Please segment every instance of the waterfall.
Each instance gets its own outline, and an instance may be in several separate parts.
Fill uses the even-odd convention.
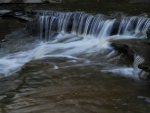
[[[32,60],[37,59],[48,57],[62,57],[73,58],[73,60],[80,59],[88,60],[92,63],[98,62],[103,64],[103,65],[112,63],[116,64],[118,59],[120,59],[121,56],[114,52],[110,54],[115,49],[110,46],[110,41],[116,39],[124,39],[141,38],[146,37],[145,32],[150,26],[150,19],[145,17],[140,17],[136,16],[130,17],[125,17],[120,19],[116,18],[112,18],[101,14],[95,15],[87,14],[83,12],[64,12],[46,11],[42,11],[37,14],[36,18],[28,23],[28,30],[33,34],[40,38],[40,43],[34,48],[28,51],[15,53],[16,54],[11,54],[7,55],[0,59],[0,74],[4,75],[8,75],[11,73],[16,71],[26,63]],[[120,73],[124,68],[123,74],[125,73],[132,76],[132,67],[128,68],[129,67],[121,67],[117,66],[111,69],[112,65],[109,69],[104,69],[103,72],[107,72]],[[137,66],[135,62],[135,71]],[[115,57],[110,60],[111,56]],[[136,72],[137,75],[141,72]],[[7,61],[7,64],[3,63]]]
[[[32,27],[33,31],[40,31],[40,38],[44,38],[45,42],[47,40],[51,40],[52,37],[51,37],[50,33],[52,33],[52,31],[58,33],[69,33],[76,34],[80,36],[88,36],[98,38],[100,39],[105,38],[110,36],[119,35],[124,35],[128,36],[139,37],[143,38],[143,34],[145,34],[145,32],[150,26],[150,19],[145,17],[140,17],[136,16],[130,17],[125,17],[119,20],[117,18],[111,19],[110,18],[110,17],[102,15],[94,15],[88,14],[81,12],[65,12],[67,13],[50,11],[46,11],[44,12],[39,12],[36,19],[33,23],[36,22],[36,26]],[[33,24],[32,23],[31,21],[29,24]],[[39,33],[35,34],[38,35],[38,34]],[[49,31],[49,35],[48,33]]]

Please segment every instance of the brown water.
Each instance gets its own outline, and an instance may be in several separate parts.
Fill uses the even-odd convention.
[[[0,78],[0,113],[59,113],[149,113],[150,109],[150,93],[149,86],[144,82],[140,80],[133,78],[127,76],[120,73],[102,72],[103,69],[108,66],[110,69],[117,64],[125,66],[131,66],[131,63],[127,63],[129,60],[122,56],[115,60],[107,64],[107,61],[101,61],[103,64],[99,63],[99,59],[94,61],[93,58],[89,58],[94,62],[89,63],[84,60],[76,60],[69,58],[52,58],[54,57],[40,59],[31,61],[25,64],[22,69],[15,73],[10,76],[6,77]],[[0,19],[0,24],[7,27],[2,29],[4,29],[3,34],[9,34],[9,35],[5,36],[9,39],[4,48],[0,48],[2,57],[6,54],[21,51],[26,51],[31,49],[35,47],[37,38],[29,35],[24,29],[20,29],[22,27],[25,28],[24,22],[12,19],[11,21],[6,19]],[[13,32],[17,28],[19,28],[18,30],[10,34],[12,30],[8,30],[9,26],[15,26],[18,25],[18,27],[13,28]],[[80,10],[84,10],[81,6]],[[93,11],[96,9],[92,9]]]
[[[149,94],[150,94],[149,87],[145,85],[141,81],[132,79],[127,77],[123,77],[119,75],[115,75],[110,73],[100,73],[101,66],[97,65],[77,66],[72,66],[65,68],[54,69],[53,62],[59,67],[65,65],[69,66],[69,63],[67,64],[65,59],[51,59],[47,59],[31,61],[31,62],[26,64],[20,72],[4,81],[0,81],[6,85],[2,85],[6,88],[12,87],[18,84],[17,88],[11,91],[8,91],[1,95],[1,102],[0,107],[2,113],[33,113],[37,112],[42,113],[64,113],[68,112],[73,113],[115,113],[113,112],[122,113],[148,113],[150,105],[150,101]],[[10,81],[9,84],[5,82]]]

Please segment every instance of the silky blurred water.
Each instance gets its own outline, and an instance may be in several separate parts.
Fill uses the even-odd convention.
[[[149,86],[143,81],[139,80],[138,76],[133,74],[133,68],[132,64],[127,57],[119,53],[109,46],[110,41],[104,40],[100,45],[98,40],[93,38],[87,37],[78,36],[74,34],[60,34],[55,37],[56,41],[44,43],[37,37],[32,36],[24,29],[25,25],[19,21],[20,25],[17,30],[14,30],[9,33],[7,32],[6,38],[8,41],[0,50],[0,72],[1,76],[0,81],[0,113],[36,113],[34,112],[43,113],[114,113],[148,113],[150,109],[150,93]],[[18,22],[11,20],[15,23],[19,23]],[[10,22],[9,25],[13,25]],[[6,22],[6,20],[2,20]]]
[[[60,113],[64,112],[77,113],[94,113],[92,112],[99,113],[108,113],[108,112],[112,113],[116,112],[131,113],[139,112],[140,113],[149,111],[150,104],[148,98],[149,100],[149,87],[135,76],[133,74],[133,69],[130,63],[124,63],[128,61],[123,55],[111,50],[111,48],[107,49],[101,53],[101,52],[95,56],[88,56],[88,50],[81,54],[84,51],[76,51],[72,57],[72,53],[65,55],[57,54],[60,53],[64,53],[67,49],[66,47],[64,52],[61,50],[65,45],[48,43],[50,44],[41,43],[36,37],[29,36],[27,32],[26,33],[24,29],[13,33],[7,36],[12,37],[8,44],[4,45],[8,48],[0,48],[4,51],[2,57],[8,59],[4,54],[8,54],[8,55],[13,60],[8,60],[11,64],[7,64],[6,69],[12,66],[18,68],[17,72],[13,72],[10,76],[2,77],[0,80],[0,89],[1,93],[0,98],[0,107],[1,113],[21,113],[19,112],[28,113],[32,113],[36,112],[45,113]],[[51,54],[45,54],[44,51],[39,49],[44,47],[51,49],[57,47],[62,48],[57,51],[49,50]],[[30,60],[24,61],[31,52]],[[21,34],[25,34],[21,36],[17,35],[17,41],[16,38],[16,34]],[[10,56],[7,51],[10,50],[12,55]],[[15,47],[14,43],[18,43],[17,47]],[[34,58],[33,55],[39,56]],[[18,48],[14,52],[14,48]],[[4,61],[5,65],[8,62]],[[37,54],[42,52],[43,54]],[[144,98],[138,98],[142,96]],[[29,62],[25,64],[24,62]],[[79,49],[84,47],[80,47]],[[22,64],[18,65],[15,64]]]

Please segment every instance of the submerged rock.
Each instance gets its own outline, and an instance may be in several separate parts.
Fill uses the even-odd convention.
[[[125,41],[119,40],[121,41],[113,41],[111,45],[112,46],[113,46],[115,50],[116,50],[120,53],[124,53],[129,59],[130,57],[130,62],[133,62],[134,74],[139,76],[140,79],[145,80],[149,82],[150,82],[150,56],[149,52],[150,54],[150,47],[141,40],[123,40]]]
[[[147,30],[146,32],[148,39],[144,41],[145,44],[149,46],[147,50],[149,50],[145,52],[147,53],[146,57],[145,57],[143,62],[138,65],[138,68],[142,70],[148,74],[144,74],[142,75],[141,73],[141,78],[147,80],[149,80],[150,83],[150,58],[149,60],[150,56],[149,54],[150,50],[150,39],[149,41],[150,37],[150,30]],[[144,49],[143,51],[145,51]]]
[[[148,63],[143,63],[138,66],[141,70],[142,69],[147,72],[150,72],[150,62],[146,62]]]
[[[27,11],[23,9],[17,8],[19,9],[14,8],[16,9],[8,10],[0,10],[0,16],[3,17],[13,17],[23,20],[27,21],[31,21],[33,17],[34,18],[33,14],[34,15],[32,12]],[[32,16],[32,17],[31,18],[31,16]]]

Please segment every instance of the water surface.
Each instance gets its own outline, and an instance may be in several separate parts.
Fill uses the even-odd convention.
[[[106,36],[109,39],[117,38],[117,35],[111,38],[107,35],[103,35],[104,40],[97,40],[97,38],[86,36],[88,35],[80,35],[76,32],[70,33],[61,32],[51,41],[46,42],[40,39],[40,37],[32,36],[23,27],[10,33],[6,32],[8,41],[0,50],[1,62],[0,69],[1,74],[0,83],[0,113],[33,113],[37,112],[42,113],[67,113],[65,112],[74,113],[130,113],[148,113],[150,108],[150,92],[149,87],[145,82],[140,80],[137,75],[133,75],[134,68],[128,58],[114,50],[110,45],[110,40],[105,40]],[[75,4],[72,8],[73,12],[78,8],[82,11],[97,13],[105,12],[110,13],[106,10],[92,9],[88,8],[82,4]],[[67,4],[61,6],[56,4],[55,10],[71,11],[71,6],[66,6]],[[12,22],[22,24],[24,25],[22,21],[12,20]],[[106,7],[116,7],[116,3],[112,3],[113,5],[109,5]],[[137,35],[133,35],[128,38],[138,38]],[[127,35],[119,38],[127,38]],[[7,20],[0,20],[1,23]],[[90,4],[92,2],[88,2],[85,4]],[[44,4],[43,8],[47,8]],[[43,9],[42,7],[38,8],[39,9]],[[145,37],[144,33],[142,37]]]

